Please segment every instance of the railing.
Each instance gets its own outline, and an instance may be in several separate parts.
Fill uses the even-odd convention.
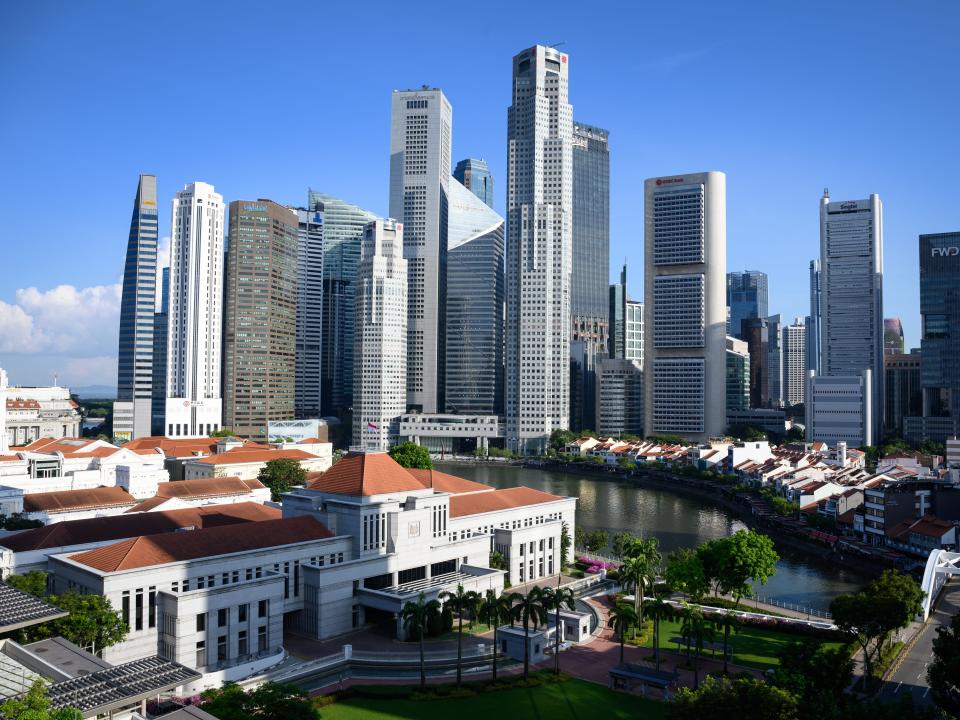
[[[821,608],[811,607],[800,604],[787,602],[763,596],[752,596],[741,600],[745,608],[752,601],[792,611],[812,617],[816,617],[826,619],[831,619],[832,617],[829,611]]]

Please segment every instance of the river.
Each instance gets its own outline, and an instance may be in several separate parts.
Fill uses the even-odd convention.
[[[613,476],[606,478],[585,476],[549,470],[522,468],[518,466],[486,464],[448,463],[437,465],[437,469],[499,488],[525,485],[558,495],[578,497],[577,523],[586,530],[607,530],[611,535],[624,530],[640,535],[658,537],[664,555],[677,548],[695,546],[707,540],[725,536],[745,527],[741,521],[726,511],[701,500],[663,490],[639,486]],[[859,588],[866,581],[862,576],[801,554],[782,550],[776,573],[763,587],[757,587],[757,594],[783,602],[813,608],[826,609],[833,597]]]

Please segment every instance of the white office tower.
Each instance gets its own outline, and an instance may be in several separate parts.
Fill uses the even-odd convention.
[[[527,454],[544,452],[553,429],[565,429],[569,426],[572,234],[572,107],[568,102],[568,56],[555,49],[537,45],[513,57],[512,104],[508,110],[507,254],[506,427],[507,447]]]
[[[313,211],[298,209],[297,284],[295,381],[294,416],[299,419],[319,418],[321,414],[321,356],[323,313],[323,213],[317,209]]]
[[[874,432],[872,425],[872,399],[874,380],[871,369],[866,367],[860,375],[830,376],[817,377],[814,370],[808,371],[806,394],[809,401],[805,406],[807,439],[825,442],[831,446],[844,441],[849,447],[863,447],[873,444]]]
[[[187,185],[175,195],[172,205],[168,338],[167,394],[165,416],[166,434],[171,437],[195,437],[208,435],[222,426],[221,380],[224,267],[224,207],[222,197],[207,183],[198,182]]]
[[[397,439],[400,417],[406,410],[408,292],[407,261],[403,256],[403,225],[389,218],[369,223],[364,230],[355,302],[356,313],[354,363],[353,427],[353,446],[357,449],[377,451],[387,450]]]
[[[645,185],[645,308],[652,331],[645,334],[645,432],[652,435],[669,434],[700,442],[724,434],[726,427],[726,255],[725,174],[719,171],[647,179]]]
[[[452,108],[441,90],[425,88],[421,90],[394,91],[392,98],[389,214],[403,224],[404,257],[407,261],[408,277],[407,405],[410,410],[431,413],[442,411],[444,403],[445,357],[444,332],[445,328],[448,186],[451,174]]]
[[[788,407],[803,403],[805,398],[807,371],[806,345],[807,339],[807,330],[803,318],[798,317],[793,324],[783,327],[781,347],[782,351],[782,393],[784,402]]]
[[[831,378],[847,377],[850,383],[859,382],[865,370],[871,370],[870,421],[861,424],[871,431],[870,437],[850,442],[851,446],[871,445],[873,438],[882,438],[883,398],[883,320],[882,297],[883,262],[882,204],[878,195],[872,194],[868,199],[834,202],[826,191],[820,202],[821,259],[821,376]],[[814,440],[826,440],[826,437],[813,436]]]
[[[6,408],[7,400],[8,378],[6,371],[0,367],[0,453],[7,453],[9,450],[8,438],[6,428]]]
[[[644,308],[643,303],[627,299],[626,304],[625,331],[625,359],[638,361],[642,369],[644,357]]]

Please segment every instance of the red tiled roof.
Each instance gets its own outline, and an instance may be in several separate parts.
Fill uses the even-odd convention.
[[[69,556],[71,560],[104,572],[127,570],[234,553],[287,545],[332,537],[333,533],[311,516],[297,517],[237,525],[137,537]]]
[[[173,481],[159,483],[156,496],[148,499],[129,509],[127,513],[147,512],[167,501],[174,498],[186,500],[246,495],[257,489],[266,488],[259,480],[242,480],[236,477],[223,477]]]
[[[214,465],[222,465],[266,462],[277,459],[291,459],[298,460],[317,459],[316,455],[297,449],[281,450],[271,449],[261,450],[255,449],[251,450],[245,447],[231,450],[227,452],[196,459],[195,462]]]
[[[425,488],[432,488],[439,492],[449,493],[454,495],[468,493],[490,491],[494,489],[490,486],[435,470],[417,469],[407,469],[407,472],[420,482]]]
[[[0,462],[5,462],[22,461],[19,455],[13,454],[15,455],[0,455]]]
[[[312,437],[308,438],[298,441],[297,445],[298,444],[317,444],[323,442],[318,438]]]
[[[524,486],[495,490],[488,492],[463,495],[456,495],[450,498],[450,517],[461,517],[562,500],[562,497]]]
[[[6,410],[32,409],[39,410],[40,408],[40,403],[36,400],[6,399]]]
[[[308,489],[329,493],[356,496],[366,496],[423,490],[425,486],[406,469],[401,466],[386,453],[349,453],[324,473],[307,485]]]
[[[258,503],[243,502],[237,503],[152,512],[138,515],[124,514],[113,516],[64,521],[16,533],[0,539],[0,545],[15,552],[45,549],[122,539],[147,534],[170,532],[186,527],[213,527],[231,524],[280,519],[281,511]]]
[[[75,511],[84,509],[118,507],[136,504],[136,500],[120,486],[73,490],[28,494],[23,496],[23,504],[24,512],[38,512],[45,511],[50,513]]]
[[[930,537],[940,538],[953,527],[952,523],[942,519],[930,516],[926,516],[916,521],[909,529],[910,532]]]
[[[50,438],[40,438],[27,445],[10,449],[22,452],[38,452],[47,453],[62,452],[66,454],[77,452],[99,441],[92,439],[70,438],[62,438],[58,439]]]

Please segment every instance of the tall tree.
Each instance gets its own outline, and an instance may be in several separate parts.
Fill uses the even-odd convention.
[[[389,450],[389,454],[397,463],[406,468],[423,469],[432,469],[433,465],[430,456],[429,451],[425,448],[411,441],[406,441],[394,446]]]
[[[560,613],[565,607],[571,610],[575,610],[575,597],[572,590],[565,588],[561,588],[559,585],[555,588],[545,588],[543,592],[543,604],[547,611],[551,610],[555,612],[555,645],[554,656],[555,674],[559,674],[560,670],[560,633],[561,626]]]
[[[293,487],[305,485],[307,477],[306,472],[297,460],[290,458],[278,458],[267,462],[258,474],[258,480],[271,490],[271,500],[280,502],[282,494],[289,492]]]
[[[39,597],[46,595],[46,588],[47,572],[36,570],[20,575],[11,575],[4,581],[9,585],[23,592]]]
[[[638,538],[625,548],[625,560],[620,570],[626,569],[630,582],[634,589],[634,606],[638,619],[638,624],[642,627],[644,621],[643,612],[643,607],[645,588],[648,584],[653,587],[662,562],[662,555],[659,548],[659,540],[654,537],[644,539]]]
[[[681,635],[686,643],[688,658],[692,647],[695,654],[693,663],[694,675],[694,688],[699,687],[699,670],[700,660],[705,642],[711,642],[715,634],[714,626],[698,608],[685,608],[682,615]]]
[[[723,673],[728,674],[728,661],[730,653],[730,645],[729,640],[731,631],[738,632],[741,625],[739,618],[733,611],[728,611],[714,618],[715,625],[723,630]]]
[[[749,530],[741,530],[728,537],[712,541],[712,562],[715,581],[720,590],[733,596],[737,607],[741,598],[752,594],[751,581],[763,584],[776,572],[776,564],[779,559],[772,541],[768,536]]]
[[[882,636],[884,629],[876,614],[873,600],[863,591],[856,593],[838,596],[830,603],[830,611],[834,624],[860,646],[864,659],[864,670],[863,681],[864,689],[867,690],[872,676],[871,651],[871,643]]]
[[[922,612],[922,605],[925,594],[918,583],[911,577],[893,570],[885,570],[880,577],[875,579],[868,584],[866,592],[873,600],[877,616],[883,630],[877,650],[881,654],[884,646],[894,632],[909,625],[912,620]]]
[[[475,609],[477,594],[473,591],[465,591],[462,584],[458,584],[456,591],[445,591],[439,594],[440,600],[448,605],[451,609],[457,613],[458,621],[457,664],[457,688],[462,685],[462,642],[463,616],[469,610]]]
[[[482,621],[493,627],[493,641],[492,680],[496,683],[498,667],[497,663],[499,650],[498,639],[498,629],[501,623],[511,620],[513,604],[521,597],[518,593],[502,593],[498,596],[495,590],[488,589],[480,606],[479,615]]]
[[[666,595],[661,592],[655,592],[647,607],[647,614],[653,619],[653,631],[654,653],[656,668],[659,672],[661,659],[660,652],[660,627],[662,621],[671,619],[676,616],[676,611],[673,605],[666,600]]]
[[[665,579],[668,585],[672,590],[682,592],[692,601],[698,603],[708,591],[710,586],[701,556],[694,548],[681,548],[669,554],[665,574]]]
[[[633,607],[626,603],[618,603],[611,610],[608,621],[609,625],[613,630],[615,635],[619,639],[620,650],[619,659],[621,665],[624,661],[624,648],[626,635],[637,624],[637,616]]]
[[[562,570],[568,566],[570,559],[571,540],[568,523],[564,520],[561,525],[560,548],[560,569]],[[577,527],[577,531],[582,532],[581,528]]]
[[[513,608],[514,617],[522,623],[524,630],[524,678],[528,679],[530,658],[529,647],[529,634],[531,624],[535,632],[540,625],[545,625],[547,621],[547,611],[543,603],[543,592],[541,588],[534,587],[524,595],[519,595]]]
[[[419,592],[417,601],[408,601],[401,610],[401,617],[404,627],[415,632],[419,640],[420,680],[420,690],[425,689],[426,684],[424,640],[428,623],[432,617],[441,613],[442,609],[441,603],[437,600],[427,601],[423,592]]]
[[[937,634],[933,641],[933,659],[927,668],[927,680],[936,704],[945,711],[954,715],[960,715],[960,614],[953,616],[950,626],[937,628]]]

